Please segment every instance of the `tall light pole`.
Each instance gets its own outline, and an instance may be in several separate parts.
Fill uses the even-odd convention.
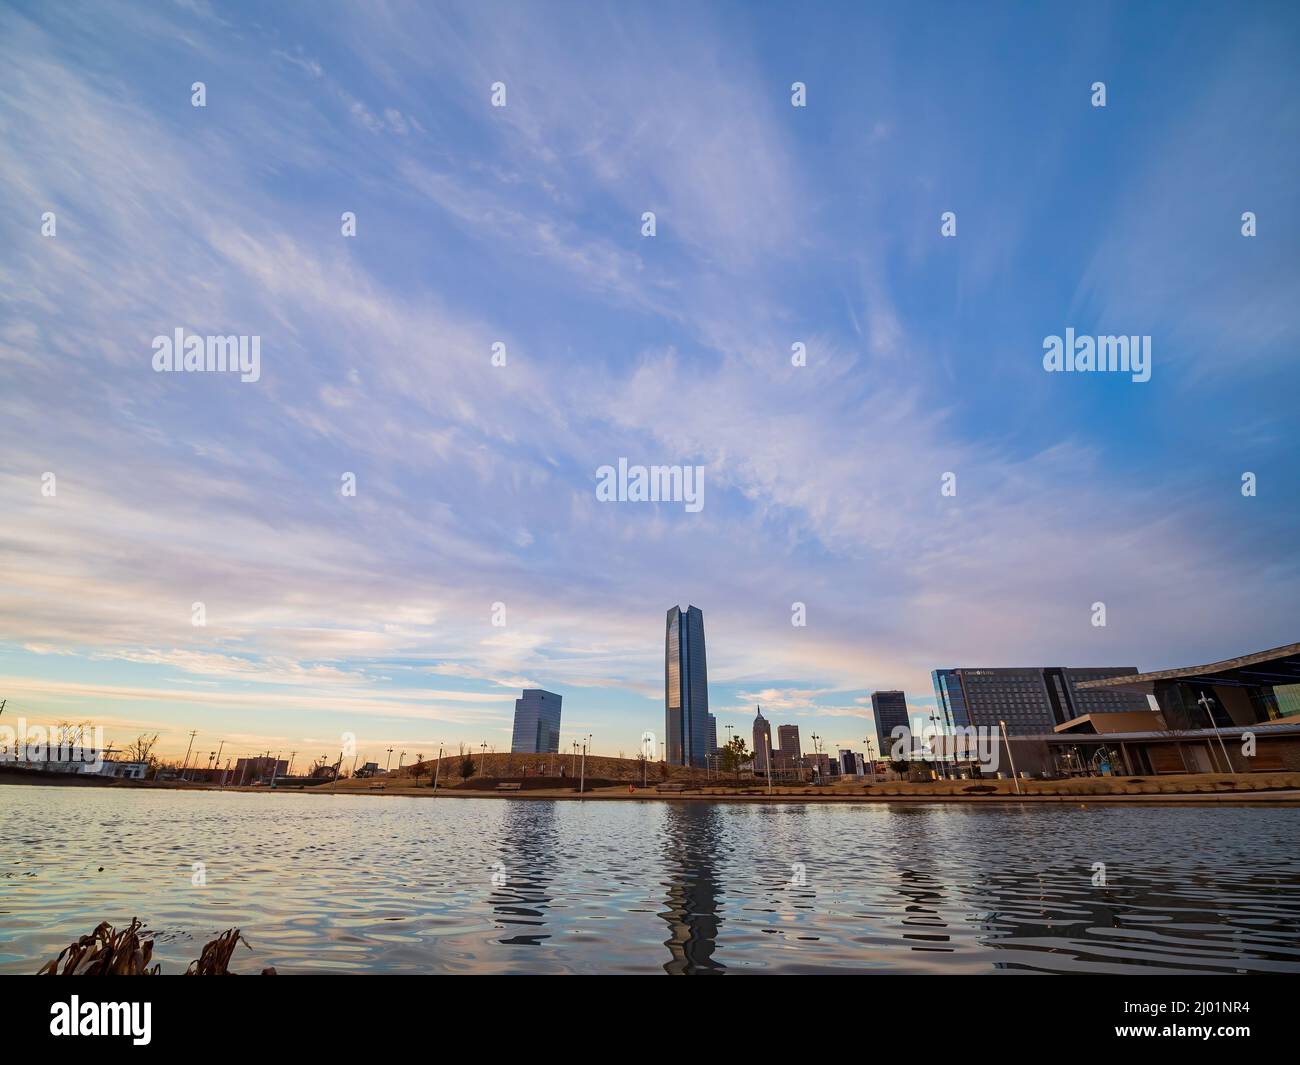
[[[487,745],[485,740],[480,745],[481,750],[480,771],[481,775],[486,776],[486,757]]]
[[[389,774],[388,773],[391,762],[391,756],[393,752],[394,748],[388,748],[387,751],[388,758],[386,759],[385,770],[385,775]]]
[[[768,790],[768,794],[772,795],[772,765],[770,745],[770,734],[765,731],[764,736]]]
[[[1209,723],[1220,743],[1222,751],[1227,767],[1227,772],[1232,773],[1232,767],[1221,732],[1214,719],[1212,712],[1212,704],[1203,690],[1199,692],[1200,697],[1197,702],[1206,712]]]
[[[583,793],[585,785],[585,761],[587,750],[587,744],[583,742],[582,749],[582,755],[580,775],[580,779],[579,796],[581,797]]]
[[[433,785],[433,789],[435,796],[437,790],[440,771],[440,767],[443,754],[443,744],[440,743],[438,756],[438,760],[436,765]]]
[[[1014,756],[1007,737],[1006,726],[1004,720],[1000,720],[999,723],[1011,766],[1011,770],[1016,792],[1019,796],[1021,792],[1018,776],[1015,769]]]
[[[873,742],[869,736],[865,740],[872,782],[874,784],[876,780],[875,775],[873,748]]]
[[[947,778],[946,768],[944,762],[944,753],[941,746],[936,763],[939,777],[943,780]],[[930,719],[935,729],[935,741],[938,745],[940,735],[938,723],[939,719],[933,711],[930,715]]]

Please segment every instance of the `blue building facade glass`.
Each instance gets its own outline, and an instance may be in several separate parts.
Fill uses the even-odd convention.
[[[666,761],[672,764],[705,767],[711,738],[703,615],[700,609],[689,605],[686,612],[675,606],[667,611],[665,654],[665,703]]]
[[[556,753],[559,748],[562,696],[539,689],[525,689],[515,704],[515,714],[511,749],[512,753]]]

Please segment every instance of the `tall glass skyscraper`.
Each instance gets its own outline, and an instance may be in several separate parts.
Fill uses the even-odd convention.
[[[511,749],[512,753],[556,753],[559,747],[562,696],[539,689],[524,689],[521,698],[516,700],[513,735]]]
[[[667,611],[665,664],[666,712],[666,759],[669,764],[705,767],[711,736],[709,721],[707,676],[703,616],[698,608],[689,605],[685,612],[676,605]]]

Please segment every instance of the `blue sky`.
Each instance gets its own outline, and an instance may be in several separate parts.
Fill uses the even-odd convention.
[[[900,687],[924,711],[935,666],[1030,664],[1180,666],[1297,639],[1298,441],[1300,22],[1293,5],[439,4],[214,4],[192,3],[8,4],[0,14],[0,696],[28,719],[92,718],[118,740],[156,729],[170,755],[197,729],[202,750],[334,752],[349,731],[365,754],[485,741],[505,750],[517,689],[538,685],[564,694],[564,741],[590,731],[599,753],[632,752],[643,729],[662,731],[664,611],[690,602],[705,610],[713,709],[747,734],[754,707],[841,747],[870,735],[869,691]],[[175,330],[261,336],[261,378],[153,373],[151,339]],[[1043,372],[1042,340],[1065,331],[1152,336],[1152,379]],[[596,469],[628,461],[703,466],[706,506],[597,502]],[[1092,82],[1107,83],[1107,107],[1090,106]],[[957,236],[940,236],[942,212],[957,213]],[[807,107],[791,107],[792,82],[807,84]],[[1241,236],[1242,212],[1257,215],[1258,236]],[[357,236],[340,234],[342,212],[356,212]],[[943,473],[957,473],[957,496],[940,496]],[[793,602],[806,603],[808,625],[790,625]],[[656,236],[641,236],[642,212],[656,212]],[[807,366],[791,366],[792,343],[807,345]]]

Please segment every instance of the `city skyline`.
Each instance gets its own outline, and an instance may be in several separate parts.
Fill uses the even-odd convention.
[[[745,733],[754,703],[839,747],[873,734],[870,692],[902,689],[918,716],[935,708],[930,672],[956,662],[1126,662],[1150,670],[1293,638],[1300,457],[1291,425],[1300,319],[1291,109],[1294,27],[1261,10],[1180,12],[1176,47],[1155,9],[1021,12],[1013,35],[990,14],[952,8],[937,36],[928,11],[748,12],[741,4],[584,12],[405,9],[390,21],[343,9],[328,21],[294,8],[17,4],[0,9],[0,99],[10,151],[0,165],[5,292],[0,433],[0,694],[7,718],[102,722],[117,741],[159,731],[161,753],[180,758],[191,730],[244,754],[279,748],[335,753],[345,732],[365,751],[510,744],[512,703],[522,687],[564,692],[571,730],[612,755],[663,721],[661,602],[701,602],[710,617],[710,713]],[[1150,335],[1151,379],[1043,372],[1043,339],[1071,333]],[[258,377],[154,371],[154,339],[186,334],[260,338]],[[703,471],[702,505],[599,500],[597,471],[624,461]],[[1105,109],[1088,103],[1099,77],[1111,85]],[[793,82],[807,83],[808,107],[791,107]],[[1242,212],[1258,216],[1258,237],[1241,236]]]

